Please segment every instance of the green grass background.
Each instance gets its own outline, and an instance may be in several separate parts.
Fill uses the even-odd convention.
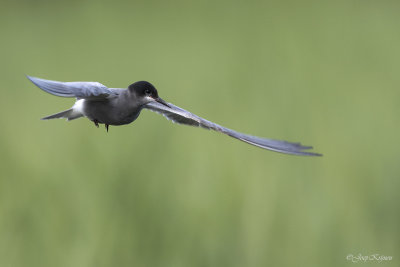
[[[348,254],[367,255],[376,253],[394,257],[390,262],[368,261],[367,266],[399,266],[400,236],[400,167],[399,163],[400,109],[400,2],[396,1],[126,1],[1,1],[0,16],[1,91],[0,104],[0,266],[356,266],[345,258]],[[109,133],[85,119],[69,122],[61,120],[39,121],[41,117],[69,108],[74,100],[55,97],[39,90],[25,78],[24,74],[62,81],[98,81],[110,87],[126,87],[136,80],[148,80],[157,87],[162,98],[208,119],[237,130],[265,137],[301,142],[324,154],[322,158],[297,157],[266,151],[213,132],[174,124],[157,114],[146,111],[131,125],[111,128]]]

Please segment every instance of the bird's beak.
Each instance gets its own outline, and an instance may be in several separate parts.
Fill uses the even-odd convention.
[[[171,108],[171,106],[169,106],[167,102],[166,102],[162,99],[158,97],[155,99],[155,101],[168,107]]]

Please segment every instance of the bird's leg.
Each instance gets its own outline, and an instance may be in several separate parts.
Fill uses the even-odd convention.
[[[93,121],[96,127],[99,128],[99,123],[98,125],[99,121],[95,119]]]
[[[108,133],[109,125],[110,124],[105,124],[105,127]]]

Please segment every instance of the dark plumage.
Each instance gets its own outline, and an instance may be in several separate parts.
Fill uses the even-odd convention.
[[[146,96],[151,96],[149,97],[157,98],[158,97],[158,93],[155,87],[150,83],[146,81],[139,81],[129,85],[128,89],[132,92],[136,93],[138,97],[139,96],[143,97]]]
[[[131,123],[137,118],[143,108],[159,113],[176,123],[200,127],[217,131],[252,145],[262,148],[278,152],[289,154],[311,156],[321,156],[321,154],[305,151],[313,148],[310,146],[304,146],[299,143],[292,143],[284,141],[274,140],[244,134],[221,126],[200,117],[163,100],[159,97],[156,89],[151,83],[144,81],[135,82],[126,89],[114,88],[109,88],[97,82],[61,82],[48,80],[27,76],[34,84],[43,90],[54,95],[64,97],[75,97],[77,100],[71,109],[52,115],[48,116],[42,119],[64,118],[71,120],[84,116],[91,120],[95,125],[104,124],[108,132],[109,125],[122,125]]]

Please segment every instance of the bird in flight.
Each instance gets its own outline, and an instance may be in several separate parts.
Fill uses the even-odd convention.
[[[137,119],[142,109],[147,109],[161,114],[170,120],[176,123],[199,127],[220,132],[227,135],[252,145],[265,149],[288,154],[311,156],[321,156],[321,154],[306,151],[312,148],[311,146],[304,146],[298,143],[268,139],[245,134],[226,128],[202,118],[196,115],[165,101],[159,97],[156,89],[151,83],[144,81],[139,81],[129,85],[127,89],[117,88],[109,88],[98,82],[63,82],[43,79],[27,76],[28,79],[41,89],[51,94],[62,97],[71,97],[76,98],[76,102],[70,109],[42,118],[44,120],[59,118],[65,118],[69,121],[82,117],[86,117],[99,127],[99,124],[104,124],[107,131],[110,125],[123,125],[128,124]]]

